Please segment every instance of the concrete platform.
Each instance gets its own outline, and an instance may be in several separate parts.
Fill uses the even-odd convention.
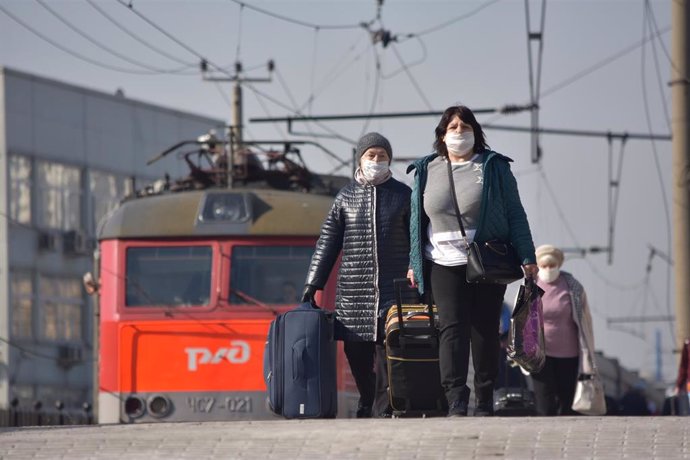
[[[297,458],[320,459],[408,459],[485,459],[683,459],[690,458],[690,418],[673,417],[581,417],[482,418],[378,419],[359,420],[351,419],[289,421],[223,422],[57,427],[35,427],[0,430],[0,459],[36,458],[96,458],[125,460],[134,459],[242,459],[284,459]]]

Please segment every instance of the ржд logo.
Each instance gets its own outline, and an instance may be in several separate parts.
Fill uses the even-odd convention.
[[[219,348],[213,354],[209,348],[195,347],[189,347],[184,349],[187,354],[188,370],[192,372],[198,370],[198,365],[207,364],[218,364],[224,359],[233,364],[241,364],[249,361],[250,355],[250,346],[245,340],[231,340],[229,348],[223,347]]]

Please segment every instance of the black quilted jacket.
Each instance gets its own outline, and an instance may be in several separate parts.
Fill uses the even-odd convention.
[[[409,258],[409,225],[411,188],[392,178],[377,186],[364,186],[354,181],[340,190],[323,225],[311,262],[306,282],[320,289],[324,287],[341,250],[342,259],[338,275],[336,297],[336,316],[344,328],[341,332],[344,340],[361,341],[377,341],[377,317],[395,301],[393,279],[406,277]]]

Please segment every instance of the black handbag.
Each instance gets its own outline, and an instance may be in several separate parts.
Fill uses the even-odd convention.
[[[469,283],[500,284],[509,284],[524,277],[520,261],[516,250],[511,244],[495,240],[482,243],[473,242],[468,244],[457,200],[450,162],[447,158],[447,167],[452,199],[463,239],[466,245],[468,262],[467,263],[466,278]]]

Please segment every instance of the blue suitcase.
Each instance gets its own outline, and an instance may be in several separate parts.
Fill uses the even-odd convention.
[[[303,303],[296,308],[280,315],[271,323],[265,348],[264,361],[264,375],[269,397],[269,403],[272,411],[287,418],[332,418],[336,416],[337,410],[336,359],[336,343],[334,339],[334,320],[333,313],[320,309],[309,303]]]

